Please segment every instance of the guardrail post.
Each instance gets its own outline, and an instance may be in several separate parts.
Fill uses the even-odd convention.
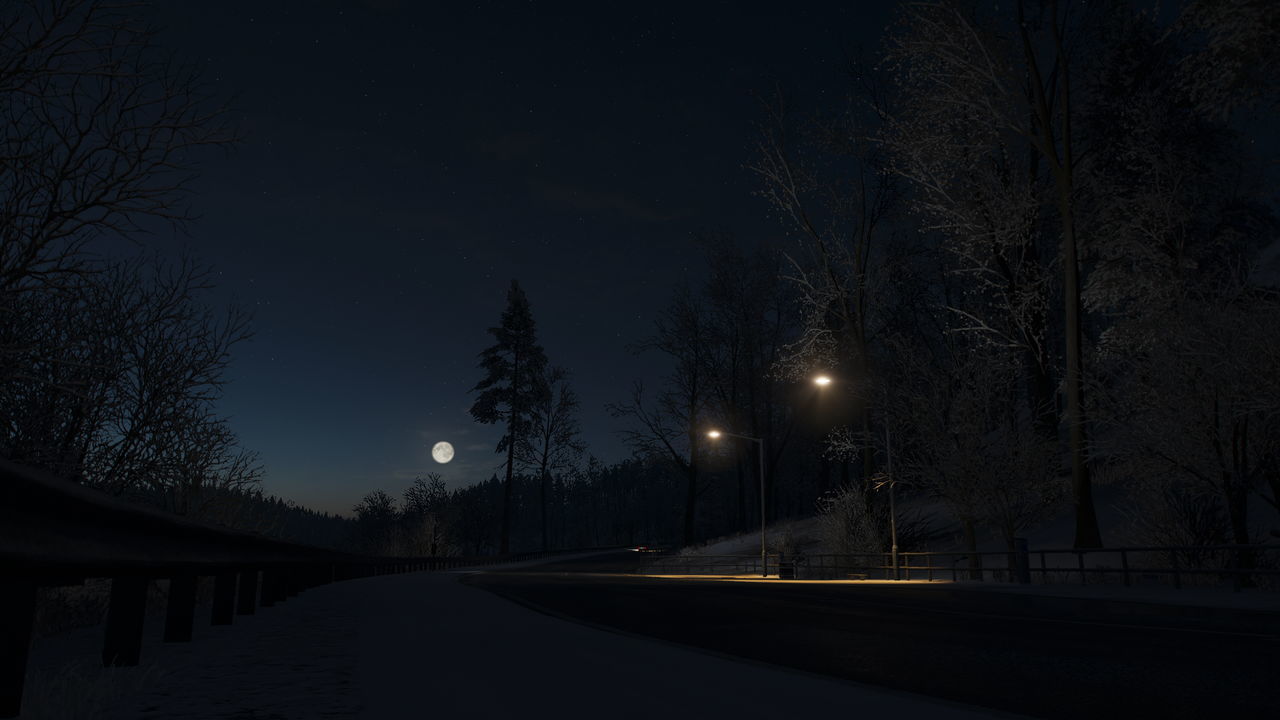
[[[1014,538],[1014,571],[1016,582],[1020,584],[1031,584],[1028,542],[1027,538]]]
[[[35,613],[36,584],[29,580],[8,580],[0,584],[0,717],[16,717],[20,712],[32,631]]]
[[[1087,580],[1084,562],[1084,552],[1077,549],[1076,553],[1078,560],[1078,564],[1082,585],[1087,584]]]
[[[260,606],[264,608],[274,606],[278,600],[279,588],[279,571],[271,569],[264,569],[262,573],[260,600]]]
[[[135,666],[139,663],[141,639],[145,615],[147,579],[142,577],[117,577],[112,579],[102,655],[103,667],[113,667]]]
[[[253,615],[257,604],[258,572],[256,568],[243,569],[239,574],[239,587],[236,614],[243,615]]]
[[[213,602],[211,618],[211,625],[232,625],[233,617],[237,574],[233,572],[219,572],[215,577]]]
[[[1129,587],[1131,583],[1130,581],[1129,566],[1126,551],[1122,549],[1120,552],[1120,557],[1122,565],[1123,582],[1126,587]]]
[[[194,574],[172,576],[169,580],[169,590],[166,611],[166,618],[163,642],[191,642],[196,600],[197,578]]]

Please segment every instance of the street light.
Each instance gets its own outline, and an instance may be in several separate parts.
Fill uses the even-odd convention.
[[[820,387],[824,387],[831,384],[832,380],[829,376],[823,375],[819,375],[813,379],[814,384]]]
[[[760,484],[761,544],[761,569],[762,577],[767,577],[766,525],[765,508],[765,468],[763,439],[716,430],[712,430],[707,433],[708,437],[714,440],[723,436],[734,437],[752,441],[757,443],[759,454]]]

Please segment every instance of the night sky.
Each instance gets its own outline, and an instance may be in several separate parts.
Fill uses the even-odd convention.
[[[696,282],[705,267],[693,237],[700,231],[728,231],[744,245],[781,240],[782,228],[752,194],[757,185],[744,169],[762,113],[758,97],[780,86],[799,108],[815,109],[841,94],[843,58],[861,45],[874,48],[888,20],[888,6],[811,5],[710,3],[587,4],[267,3],[222,1],[215,3],[161,2],[151,12],[165,46],[202,67],[214,96],[230,99],[244,141],[234,153],[203,161],[191,205],[200,218],[182,236],[163,228],[143,242],[170,255],[188,249],[219,272],[212,303],[238,302],[254,312],[255,339],[237,348],[222,406],[246,447],[260,452],[266,471],[265,490],[322,510],[346,512],[372,488],[399,494],[416,476],[437,470],[452,487],[484,480],[501,464],[493,449],[501,430],[471,422],[469,389],[481,378],[476,355],[490,343],[511,279],[517,277],[530,299],[549,359],[572,370],[589,451],[607,462],[627,456],[604,405],[624,398],[634,377],[654,380],[663,368],[651,357],[635,357],[628,347],[643,338],[682,277]],[[459,454],[448,466],[430,460],[431,444],[452,441]]]

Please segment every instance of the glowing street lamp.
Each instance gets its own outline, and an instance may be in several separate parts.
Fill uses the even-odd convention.
[[[723,436],[734,437],[751,441],[757,443],[758,449],[760,476],[761,549],[761,571],[762,577],[767,577],[766,525],[765,506],[765,468],[763,439],[715,430],[711,430],[706,435],[714,441]]]
[[[832,380],[829,376],[825,375],[819,375],[812,380],[814,384],[820,387],[825,387],[831,384]]]

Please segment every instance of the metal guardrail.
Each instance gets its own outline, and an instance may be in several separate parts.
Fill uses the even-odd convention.
[[[574,551],[569,550],[474,557],[370,557],[279,541],[265,536],[201,524],[156,510],[138,506],[42,472],[0,460],[0,719],[19,715],[36,609],[37,587],[80,585],[88,578],[111,578],[102,655],[103,666],[136,666],[139,660],[149,581],[167,578],[169,585],[164,632],[164,642],[190,642],[195,615],[198,577],[213,578],[211,625],[231,625],[235,615],[253,615],[257,607],[270,607],[313,587],[337,581],[387,574],[494,565]]]
[[[1181,546],[1144,546],[1092,549],[1048,549],[1007,552],[898,552],[898,576],[902,579],[999,581],[1048,584],[1056,577],[1085,584],[1118,578],[1126,587],[1138,580],[1167,579],[1176,588],[1182,588],[1188,577],[1211,578],[1240,587],[1260,578],[1280,580],[1280,544]],[[770,557],[769,568],[788,576],[804,579],[895,579],[891,552],[850,555],[824,554]],[[642,572],[661,574],[761,574],[760,557],[751,556],[707,555],[680,555],[661,558],[645,565]]]

